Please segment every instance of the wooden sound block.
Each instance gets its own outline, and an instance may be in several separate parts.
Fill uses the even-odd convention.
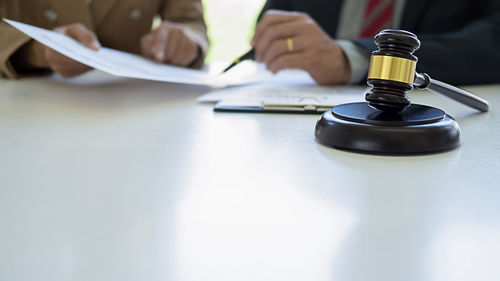
[[[364,102],[339,105],[324,113],[316,125],[315,136],[320,143],[339,149],[378,154],[413,154],[439,152],[453,149],[459,145],[460,130],[456,121],[440,109],[422,105],[412,104],[400,112],[384,112],[373,108]]]

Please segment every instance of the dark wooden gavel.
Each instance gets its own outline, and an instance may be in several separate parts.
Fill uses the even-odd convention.
[[[440,81],[431,79],[429,75],[416,73],[416,67],[418,59],[413,54],[420,46],[420,42],[417,37],[413,33],[401,30],[394,30],[388,29],[380,32],[374,39],[379,49],[373,52],[371,57],[367,83],[373,88],[367,93],[365,98],[369,105],[382,111],[389,112],[400,112],[410,105],[410,101],[405,93],[413,88],[426,89],[444,95],[457,101],[480,111],[488,111],[489,106],[487,101],[467,91]]]

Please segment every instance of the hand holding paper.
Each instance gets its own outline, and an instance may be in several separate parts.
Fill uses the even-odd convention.
[[[13,59],[19,67],[29,69],[49,69],[59,74],[64,77],[73,77],[83,73],[91,69],[91,67],[74,60],[52,49],[45,46],[37,41],[34,41],[29,43],[19,50],[20,51],[13,56]],[[72,25],[62,26],[54,29],[55,32],[63,34],[73,39],[78,42],[83,46],[97,51],[101,46],[97,39],[96,34],[81,24],[70,24]]]
[[[45,48],[45,59],[51,69],[57,73],[64,77],[73,77],[92,69],[88,66],[73,60],[49,48]],[[96,51],[102,48],[95,34],[90,30],[81,24],[73,24],[65,26],[59,27],[53,31],[63,34],[72,38],[86,47]]]

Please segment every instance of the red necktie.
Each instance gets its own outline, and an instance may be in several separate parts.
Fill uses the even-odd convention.
[[[383,29],[387,27],[390,22],[392,18],[394,2],[393,0],[368,0],[364,16],[363,24],[362,29],[360,34],[360,38],[372,38],[379,32]]]

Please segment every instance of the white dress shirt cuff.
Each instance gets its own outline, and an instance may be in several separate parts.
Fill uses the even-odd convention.
[[[369,62],[369,54],[362,48],[358,46],[349,40],[335,40],[336,42],[341,48],[346,56],[351,68],[351,75],[350,79],[348,83],[351,84],[359,83],[365,79],[368,72]]]

